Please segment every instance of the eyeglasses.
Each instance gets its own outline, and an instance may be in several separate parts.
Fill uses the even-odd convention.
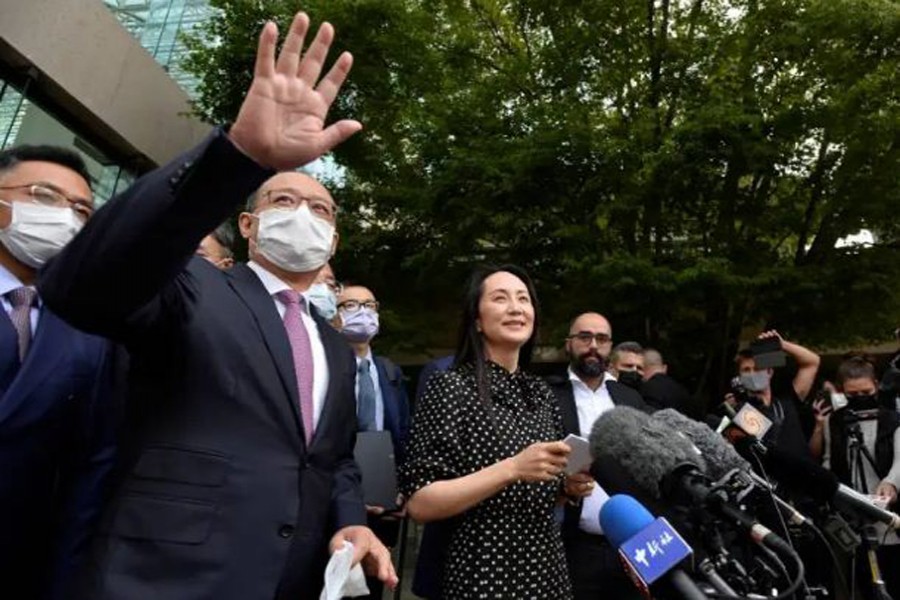
[[[362,302],[355,300],[347,300],[339,304],[338,303],[338,308],[346,312],[354,313],[358,311],[362,308],[366,308],[371,310],[377,312],[379,308],[379,302],[372,300]]]
[[[598,346],[608,344],[612,342],[612,339],[610,335],[606,333],[579,332],[578,333],[567,336],[567,340],[576,340],[582,344],[589,345],[592,340],[596,342]]]
[[[325,198],[314,196],[306,196],[294,189],[279,189],[275,190],[267,190],[263,195],[267,202],[279,208],[287,210],[297,210],[305,201],[311,212],[325,220],[334,221],[338,212],[337,207],[333,202]]]
[[[59,190],[40,184],[21,184],[23,185],[6,186],[0,187],[0,190],[13,190],[20,189],[27,190],[27,195],[33,202],[44,205],[57,207],[72,208],[80,220],[85,221],[94,213],[93,204],[89,200],[76,197],[71,197]]]

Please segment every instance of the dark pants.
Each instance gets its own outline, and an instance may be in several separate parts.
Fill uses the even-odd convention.
[[[397,519],[386,518],[382,516],[368,515],[368,526],[375,534],[378,539],[387,547],[391,548],[397,544],[399,535],[401,521]],[[370,591],[369,595],[357,597],[366,600],[381,600],[383,596],[384,584],[376,577],[366,576],[366,584]],[[397,567],[399,572],[402,565]]]
[[[573,587],[575,600],[601,600],[605,599],[626,600],[642,600],[642,596],[628,576],[621,564],[617,553],[603,536],[589,534],[578,530],[565,535],[566,558]]]

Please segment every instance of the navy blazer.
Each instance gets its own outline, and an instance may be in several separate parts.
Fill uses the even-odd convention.
[[[105,484],[114,462],[116,414],[111,393],[110,346],[105,340],[76,331],[45,307],[41,310],[33,341],[20,368],[17,335],[6,312],[0,309],[0,579],[5,590],[14,590],[21,598],[71,598],[70,583],[86,548],[104,498]]]
[[[398,466],[403,462],[410,429],[410,412],[408,396],[402,370],[390,361],[382,357],[372,355],[376,366],[384,411],[384,429],[390,432],[395,452],[395,459]]]
[[[76,238],[46,270],[40,286],[46,302],[72,323],[126,343],[131,355],[128,401],[128,439],[122,443],[124,470],[103,520],[88,578],[87,598],[260,600],[318,598],[330,538],[338,528],[366,523],[359,472],[353,458],[356,430],[354,386],[356,367],[352,350],[337,332],[312,309],[325,350],[329,371],[328,393],[310,446],[305,441],[290,343],[275,304],[256,274],[244,264],[224,273],[193,254],[200,240],[271,175],[236,149],[219,129],[201,145],[139,180],[128,190],[99,210]]]

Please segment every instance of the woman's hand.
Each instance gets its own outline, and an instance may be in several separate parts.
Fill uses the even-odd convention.
[[[897,499],[898,492],[895,486],[883,480],[877,487],[875,491],[875,496],[880,496],[887,499],[886,507],[892,505]]]
[[[510,459],[512,468],[512,473],[514,481],[537,482],[543,482],[550,481],[558,477],[563,471],[567,463],[567,456],[572,451],[568,445],[560,441],[554,442],[540,442],[532,444]]]
[[[567,497],[574,499],[587,497],[592,493],[595,487],[595,482],[589,473],[577,473],[566,477],[564,489],[564,492]]]

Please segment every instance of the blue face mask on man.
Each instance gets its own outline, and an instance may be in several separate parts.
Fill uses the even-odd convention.
[[[330,321],[337,315],[337,299],[336,295],[328,285],[324,283],[315,283],[309,289],[306,294],[309,300],[326,320]]]

